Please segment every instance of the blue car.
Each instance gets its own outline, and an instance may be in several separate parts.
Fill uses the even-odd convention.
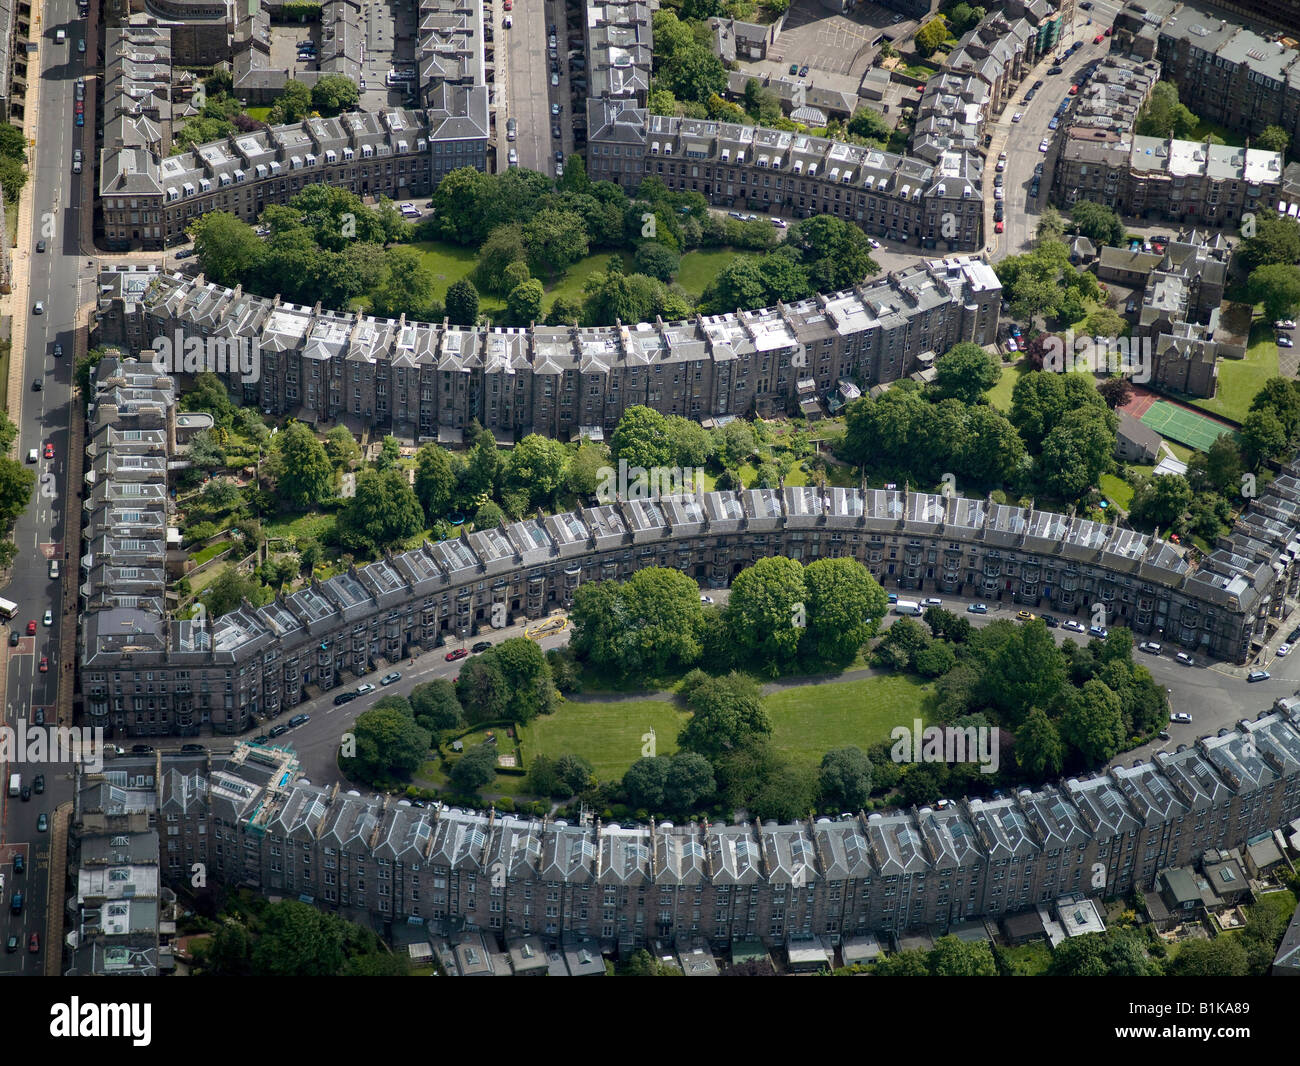
[[[888,602],[891,604],[896,604],[898,601],[898,597],[897,593],[892,592],[888,594]]]
[[[1088,631],[1090,636],[1102,639],[1108,638],[1108,631],[1105,627],[1093,625],[1089,627]]]
[[[967,613],[978,614],[987,614],[989,609],[987,605],[983,603],[974,603],[967,606]]]
[[[1009,327],[1009,335],[1012,337],[1019,338],[1022,334],[1021,328],[1014,324]]]

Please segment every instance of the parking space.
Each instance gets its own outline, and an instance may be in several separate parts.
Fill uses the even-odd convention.
[[[809,65],[814,78],[818,72],[852,78],[854,90],[879,49],[877,42],[882,36],[897,43],[915,30],[917,22],[877,4],[865,3],[848,15],[829,15],[818,0],[798,0],[791,7],[780,35],[770,47],[767,61],[744,66],[785,73],[790,64]]]

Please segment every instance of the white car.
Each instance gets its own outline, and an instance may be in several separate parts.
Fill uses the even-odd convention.
[[[1284,333],[1278,333],[1276,337],[1276,342],[1279,347],[1284,347],[1289,348],[1294,347],[1294,342],[1288,334]]]
[[[367,694],[375,690],[375,686],[370,683],[363,683],[357,687],[356,691],[358,696]]]
[[[922,600],[922,606],[927,607],[942,607],[943,601],[938,598],[931,597]]]
[[[512,29],[512,15],[505,15],[503,22],[503,27],[506,29]]]
[[[1001,185],[994,188],[994,196],[995,200],[999,201],[1003,200],[1005,195],[1004,189]]]
[[[1158,655],[1162,652],[1162,647],[1159,643],[1153,642],[1144,642],[1139,645],[1139,650],[1151,654]]]
[[[1039,149],[1040,153],[1044,153],[1048,152],[1050,145],[1049,139],[1044,139],[1040,142]]]
[[[48,609],[44,612],[43,621],[43,626],[52,626],[53,617],[52,610]]]
[[[1170,715],[1170,721],[1175,723],[1190,724],[1193,720],[1190,714],[1183,712],[1175,712]]]
[[[714,603],[713,598],[707,595],[701,594],[700,597],[700,601],[702,605],[710,605]]]
[[[1023,113],[1019,112],[1013,113],[1013,115],[1011,120],[1013,124],[1021,122],[1023,117]]]
[[[1292,650],[1292,646],[1287,643],[1282,643],[1277,649],[1276,653],[1277,657],[1285,657]]]
[[[1292,330],[1296,329],[1296,322],[1292,320],[1279,320],[1274,322],[1274,328],[1278,330]]]
[[[879,250],[882,246],[880,242],[874,238],[869,237],[868,240],[869,245],[875,250]]]
[[[33,308],[33,314],[40,315],[44,314],[44,310],[43,301],[36,301]]]
[[[996,165],[996,171],[1000,173],[1005,171],[1007,166],[1007,161],[1004,159],[998,161]]]
[[[1076,620],[1067,620],[1061,623],[1062,628],[1072,632],[1082,633],[1087,631],[1084,625]]]

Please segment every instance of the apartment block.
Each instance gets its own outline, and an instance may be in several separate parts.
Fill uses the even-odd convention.
[[[100,775],[81,775],[79,793],[157,773],[156,823],[162,876],[183,885],[194,862],[203,862],[213,881],[304,900],[357,921],[426,924],[436,937],[471,928],[532,945],[532,955],[581,941],[609,952],[679,938],[723,950],[736,941],[758,940],[770,948],[872,935],[891,942],[910,932],[944,933],[963,922],[1025,913],[1067,895],[1083,901],[1156,888],[1160,872],[1238,846],[1300,815],[1300,722],[1292,712],[1267,711],[1238,727],[1146,762],[993,799],[945,800],[934,806],[814,819],[795,824],[574,824],[408,802],[306,783],[287,749],[239,743],[230,757],[205,768],[184,757],[118,758]]]

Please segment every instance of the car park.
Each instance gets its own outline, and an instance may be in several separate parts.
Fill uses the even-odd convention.
[[[1247,677],[1248,683],[1256,683],[1265,681],[1270,679],[1271,675],[1268,671],[1260,670],[1250,671]]]
[[[305,724],[310,720],[310,716],[306,714],[299,714],[290,718],[288,724],[291,727],[297,727]]]
[[[987,614],[989,610],[988,606],[983,603],[973,603],[967,606],[967,612],[974,614]]]
[[[445,661],[451,662],[460,660],[468,656],[469,652],[463,648],[459,648],[448,652],[445,656]]]
[[[336,695],[333,701],[334,705],[339,706],[347,703],[357,698],[357,693],[353,690]]]
[[[1162,647],[1158,642],[1148,642],[1139,643],[1139,650],[1151,654],[1158,655],[1162,652]]]

